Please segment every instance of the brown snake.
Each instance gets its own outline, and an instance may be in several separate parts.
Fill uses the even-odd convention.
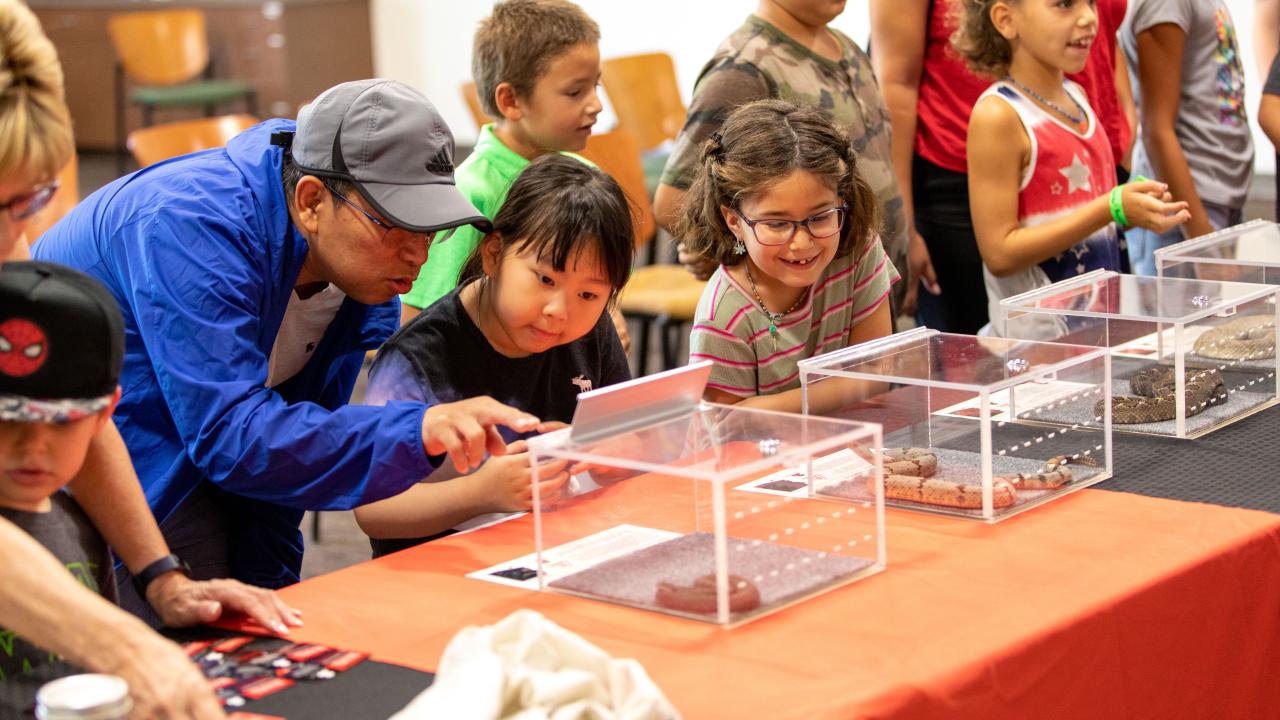
[[[885,495],[889,498],[966,509],[982,509],[982,486],[934,478],[939,463],[936,454],[925,448],[887,448],[884,452],[884,476]],[[1012,506],[1018,490],[1056,490],[1071,482],[1073,473],[1065,466],[1071,462],[1093,465],[1092,458],[1072,459],[1065,456],[1057,456],[1046,462],[1041,472],[1032,474],[1018,473],[993,477],[993,507],[1000,508]]]
[[[1116,396],[1112,398],[1112,422],[1124,424],[1146,423],[1173,420],[1176,416],[1176,386],[1173,367],[1161,365],[1141,369],[1129,378],[1130,389],[1137,396]],[[1215,369],[1186,370],[1184,390],[1185,394],[1186,417],[1190,417],[1199,413],[1208,407],[1226,402],[1228,395],[1220,373]],[[1095,416],[1101,417],[1105,408],[1105,400],[1100,400],[1095,406]]]
[[[1194,344],[1194,351],[1197,355],[1208,358],[1231,360],[1251,360],[1275,357],[1276,341],[1274,315],[1247,315],[1238,317],[1207,330],[1198,337]]]

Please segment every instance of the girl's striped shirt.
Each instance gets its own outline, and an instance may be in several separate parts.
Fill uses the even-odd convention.
[[[845,347],[850,329],[871,314],[888,296],[890,287],[900,276],[888,259],[877,235],[862,252],[834,259],[818,280],[801,306],[779,320],[776,344],[769,331],[770,320],[760,308],[749,288],[742,287],[721,265],[710,278],[700,300],[690,338],[690,361],[711,360],[715,363],[707,386],[741,397],[771,394],[799,387],[797,361]]]

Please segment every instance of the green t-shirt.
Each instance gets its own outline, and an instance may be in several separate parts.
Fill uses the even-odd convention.
[[[493,219],[505,201],[512,183],[530,162],[506,146],[494,133],[493,124],[481,128],[480,135],[472,152],[455,170],[455,182],[459,191],[486,217]],[[432,243],[428,258],[410,292],[400,296],[403,303],[418,308],[426,308],[453,290],[457,285],[461,270],[485,234],[471,225],[464,225],[454,230],[450,236]],[[593,166],[588,160],[572,153],[563,153]]]

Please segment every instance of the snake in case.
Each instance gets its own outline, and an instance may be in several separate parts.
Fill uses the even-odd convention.
[[[1112,422],[1124,424],[1147,423],[1172,420],[1176,417],[1176,385],[1174,369],[1164,365],[1157,365],[1140,370],[1130,377],[1129,384],[1134,396],[1116,396],[1112,398]],[[1186,413],[1187,418],[1198,414],[1208,407],[1226,402],[1228,394],[1221,375],[1216,369],[1187,370],[1184,374],[1184,386]],[[1103,413],[1105,400],[1100,400],[1095,406],[1095,414],[1100,417]]]
[[[1274,315],[1249,315],[1235,318],[1225,323],[1208,329],[1197,338],[1194,344],[1194,352],[1201,357],[1228,360],[1251,360],[1275,357],[1276,341]]]
[[[982,509],[982,489],[981,485],[934,478],[938,468],[938,455],[926,448],[886,448],[883,461],[885,494],[888,498],[963,509]],[[1057,490],[1070,483],[1073,477],[1067,463],[1095,464],[1091,458],[1072,459],[1066,456],[1056,456],[1046,462],[1040,472],[1006,474],[992,477],[993,505],[997,509],[1012,506],[1019,490]],[[869,478],[870,490],[874,493],[874,478]]]

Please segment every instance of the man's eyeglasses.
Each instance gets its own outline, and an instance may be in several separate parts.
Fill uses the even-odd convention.
[[[751,229],[755,238],[761,245],[772,246],[788,244],[794,237],[800,226],[804,226],[812,238],[825,238],[836,234],[842,228],[847,208],[844,204],[800,220],[776,219],[762,219],[752,220],[735,207],[734,211]]]
[[[410,231],[388,223],[376,217],[336,190],[326,182],[325,186],[335,197],[367,218],[377,227],[382,229],[381,241],[385,241],[391,231],[399,229],[412,236],[425,238],[429,241],[433,239],[436,233],[434,232],[421,233]]]
[[[60,186],[59,181],[55,180],[29,193],[15,197],[5,203],[0,204],[0,212],[6,213],[11,221],[18,222],[27,220],[47,206]]]

